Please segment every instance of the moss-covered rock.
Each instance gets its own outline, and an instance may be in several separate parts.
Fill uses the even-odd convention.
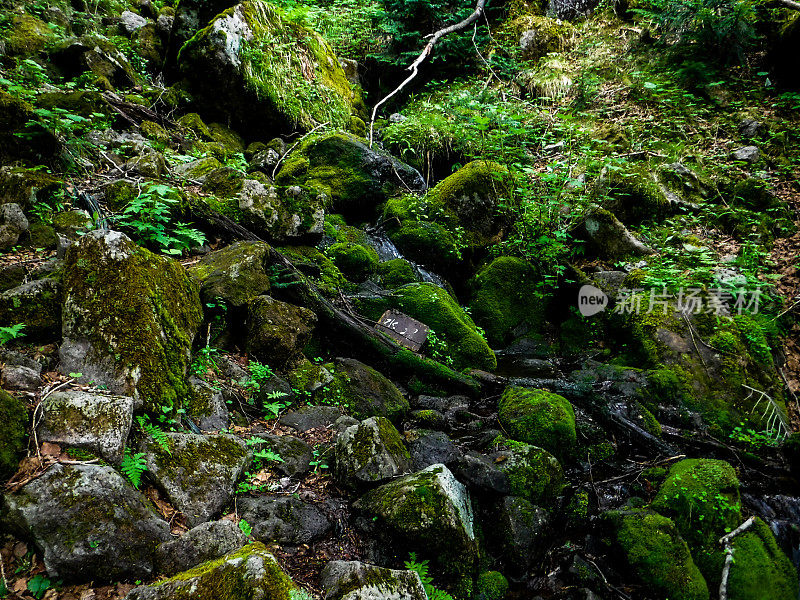
[[[293,263],[296,267],[306,274],[310,275],[322,293],[330,297],[338,296],[340,290],[348,290],[352,286],[331,260],[316,248],[305,246],[293,246],[280,249]]]
[[[216,158],[209,156],[178,165],[173,168],[173,171],[178,177],[197,181],[204,182],[207,175],[216,170],[222,167],[221,162]]]
[[[418,281],[416,274],[412,265],[407,260],[400,258],[396,258],[380,263],[377,268],[377,273],[383,286],[389,289],[396,288],[409,283],[413,283]]]
[[[246,306],[248,302],[256,297],[267,293],[270,289],[270,279],[266,271],[266,265],[269,247],[265,242],[237,242],[231,245],[203,256],[198,263],[188,270],[188,274],[199,283],[201,300],[206,303],[221,299],[230,307],[239,308]]]
[[[52,162],[59,150],[60,144],[53,134],[39,124],[38,119],[30,104],[7,93],[4,89],[0,89],[0,160],[6,163],[22,158],[33,160],[38,164],[42,162]],[[34,134],[30,139],[22,139],[16,134],[26,129]]]
[[[407,473],[411,470],[411,457],[400,434],[387,418],[381,417],[372,417],[346,429],[337,437],[335,449],[336,463],[335,473],[338,482],[347,487],[355,487],[382,482]]]
[[[0,167],[0,204],[13,203],[17,204],[26,212],[36,204],[52,205],[56,195],[62,188],[63,182],[55,177],[42,171],[17,167]]]
[[[277,174],[276,183],[286,185],[294,183],[306,186],[325,194],[330,200],[330,207],[334,212],[362,219],[365,215],[398,191],[408,189],[421,192],[426,186],[419,172],[384,152],[370,148],[365,140],[346,133],[332,133],[312,136],[293,149]]]
[[[408,401],[391,381],[374,369],[354,359],[337,359],[336,364],[337,385],[350,413],[360,419],[377,416],[387,418],[394,423],[398,423],[406,416],[410,407]]]
[[[360,93],[352,88],[331,48],[321,36],[292,21],[277,7],[261,0],[248,0],[222,13],[184,45],[178,58],[180,70],[190,80],[197,99],[213,114],[229,115],[233,122],[254,134],[272,132],[296,125],[309,130],[320,122],[343,128],[348,124],[351,114],[363,112],[364,108]]]
[[[798,582],[797,571],[791,561],[778,546],[771,530],[760,518],[756,517],[754,525],[741,534],[733,538],[731,544],[733,560],[728,579],[728,599],[733,600],[792,600],[798,596]]]
[[[405,600],[424,600],[428,598],[418,573],[410,570],[393,570],[355,561],[330,561],[319,576],[326,600],[356,600],[360,598],[401,598]]]
[[[72,78],[90,70],[97,78],[107,82],[112,86],[118,88],[126,88],[138,84],[139,76],[130,64],[127,58],[114,44],[111,40],[101,35],[89,34],[76,38],[67,39],[56,47],[51,54],[51,60],[63,73],[67,78]]]
[[[236,218],[258,235],[275,244],[313,244],[319,242],[323,235],[324,219],[324,197],[311,189],[299,186],[272,186],[254,179],[245,179],[238,197],[238,213]]]
[[[595,207],[587,212],[582,228],[588,242],[589,249],[598,256],[608,259],[619,258],[630,256],[640,256],[652,254],[653,250],[634,237],[621,221],[610,211],[599,207]]]
[[[128,600],[213,600],[221,598],[228,600],[290,600],[295,597],[296,587],[289,577],[283,571],[274,557],[262,543],[256,542],[216,560],[209,561],[173,577],[150,585],[137,587],[128,594]]]
[[[510,437],[515,440],[539,446],[558,456],[569,456],[577,441],[574,410],[568,400],[560,395],[539,389],[508,387],[500,398],[498,413],[499,422]]]
[[[474,290],[470,304],[471,314],[476,324],[484,329],[488,341],[495,349],[508,342],[513,329],[525,323],[534,331],[539,331],[544,323],[545,299],[537,289],[538,277],[531,264],[515,257],[503,256],[496,259],[478,272],[472,283]]]
[[[212,194],[220,198],[226,198],[238,195],[242,189],[245,177],[240,171],[226,166],[222,166],[207,173],[203,182],[203,190]]]
[[[28,421],[28,414],[26,405],[21,401],[4,390],[0,389],[0,480],[5,480],[17,470],[17,466],[25,447],[25,432]]]
[[[421,556],[430,557],[441,574],[461,580],[462,590],[469,594],[478,554],[478,547],[475,535],[471,499],[465,487],[455,479],[445,465],[438,464],[391,482],[369,492],[356,501],[353,506],[367,516],[375,518],[375,524],[379,531],[393,539],[395,543],[393,549],[402,556],[409,550],[415,551]],[[463,580],[468,578],[470,582],[467,588]]]
[[[150,438],[142,443],[141,450],[146,453],[147,467],[149,474],[178,510],[184,514],[190,527],[207,521],[219,513],[233,496],[234,487],[251,460],[251,453],[244,441],[232,435],[208,435],[177,433],[166,433],[165,446]]]
[[[710,585],[719,585],[723,557],[718,541],[721,536],[737,527],[742,521],[738,479],[733,468],[725,461],[709,459],[686,459],[674,464],[651,504],[651,508],[671,518],[691,549],[696,562]]]
[[[565,484],[564,473],[559,461],[551,454],[542,448],[524,443],[500,438],[493,443],[493,447],[501,452],[496,457],[500,471],[508,478],[509,488],[512,495],[521,497],[536,505],[546,507],[550,506],[561,493]]]
[[[570,49],[576,36],[576,29],[571,23],[550,17],[536,14],[523,14],[505,22],[497,34],[499,39],[504,40],[508,43],[521,49],[523,58],[527,60],[533,60],[538,59],[550,53],[560,52]]]
[[[390,239],[405,256],[425,266],[445,272],[454,266],[461,259],[461,252],[460,247],[454,236],[444,225],[435,222],[417,221],[406,221],[397,229],[390,234]]]
[[[97,383],[106,385],[111,392],[131,395],[143,402],[146,410],[161,412],[164,406],[178,408],[190,393],[185,378],[190,358],[191,345],[202,320],[202,309],[197,286],[176,261],[156,255],[135,245],[126,235],[113,231],[95,231],[86,235],[66,253],[64,269],[64,299],[62,331],[63,341],[59,353],[63,372],[80,372]]]
[[[362,282],[375,273],[378,263],[378,256],[374,249],[370,247],[358,244],[345,242],[335,244],[327,250],[327,254],[339,269],[349,280],[357,283]]]
[[[445,342],[445,353],[450,356],[456,369],[471,367],[490,371],[495,369],[497,365],[495,356],[469,316],[445,290],[429,283],[416,283],[399,288],[372,306],[362,303],[360,307],[368,317],[377,320],[387,308],[396,308],[427,325]]]
[[[54,34],[43,21],[36,17],[28,14],[18,14],[11,16],[8,34],[5,38],[6,53],[10,56],[28,57],[36,54],[43,50],[47,43],[54,38]]]
[[[508,592],[509,588],[509,583],[502,573],[495,571],[485,571],[479,575],[476,580],[475,589],[471,600],[503,600]]]
[[[310,339],[317,321],[316,315],[308,309],[279,301],[267,296],[263,295],[255,298],[248,303],[248,325],[247,346],[248,352],[262,362],[280,368],[300,355],[304,346]]]
[[[621,550],[627,562],[640,579],[660,595],[671,600],[709,600],[709,589],[702,575],[695,564],[686,543],[681,537],[677,527],[669,518],[646,511],[621,512],[606,513],[605,517],[612,523],[616,544]]]
[[[29,282],[0,293],[0,323],[5,326],[16,325],[21,323],[25,325],[24,334],[33,340],[51,339],[56,338],[61,328],[61,315],[62,287],[59,280],[52,278],[45,278]]]

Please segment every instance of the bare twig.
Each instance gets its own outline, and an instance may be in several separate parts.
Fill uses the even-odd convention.
[[[275,166],[272,173],[272,178],[274,179],[276,174],[279,167],[282,163],[285,157],[289,155],[292,150],[306,138],[319,129],[329,124],[326,122],[318,125],[301,137],[280,157]]]
[[[791,429],[781,408],[774,399],[765,392],[744,384],[741,386],[750,391],[745,401],[749,400],[753,395],[758,394],[758,399],[750,412],[754,412],[763,400],[767,405],[761,420],[767,419],[765,431],[770,435],[776,430],[776,438],[782,438],[790,435]]]
[[[371,117],[369,143],[371,148],[373,143],[373,136],[374,124],[378,109],[390,99],[398,93],[416,77],[420,66],[431,54],[435,45],[442,38],[450,34],[464,29],[477,20],[483,13],[486,0],[478,0],[474,11],[465,19],[458,23],[439,30],[432,34],[427,44],[417,58],[408,68],[411,73],[408,77],[399,84],[400,85],[382,99],[374,106]]]
[[[792,9],[800,11],[800,3],[796,2],[793,0],[778,0],[784,5]]]
[[[733,563],[733,549],[731,545],[733,538],[741,534],[754,524],[754,517],[751,517],[736,529],[720,538],[719,542],[723,547],[725,558],[719,590],[719,600],[728,600],[727,587],[730,570]]]

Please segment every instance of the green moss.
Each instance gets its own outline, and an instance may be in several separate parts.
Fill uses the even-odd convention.
[[[399,287],[403,285],[416,282],[417,278],[411,263],[401,257],[380,263],[377,268],[377,272],[383,285],[390,289]]]
[[[47,24],[35,17],[27,14],[12,15],[8,36],[5,40],[7,54],[11,56],[29,57],[40,52],[54,36],[52,31],[48,28]]]
[[[445,341],[448,355],[452,356],[456,370],[471,367],[491,371],[495,369],[497,364],[495,356],[485,340],[477,330],[473,321],[446,291],[432,284],[426,283],[406,285],[396,290],[388,299],[389,304],[427,325],[437,332]]]
[[[26,405],[20,400],[0,388],[0,481],[3,481],[12,475],[16,470],[24,449],[26,440],[26,429],[28,422],[28,413]]]
[[[796,569],[790,560],[778,546],[771,530],[760,518],[756,517],[754,525],[742,534],[735,537],[732,542],[733,561],[728,580],[728,599],[733,600],[795,600],[798,595],[798,578]]]
[[[357,282],[363,282],[375,272],[378,264],[378,255],[371,247],[349,242],[333,244],[326,252],[333,262],[339,269],[350,281]]]
[[[529,60],[540,58],[550,53],[560,52],[569,48],[576,34],[576,29],[570,22],[537,14],[526,13],[506,21],[497,33],[498,39],[511,47],[520,46],[522,37],[525,32],[533,31],[534,35],[525,37],[526,44],[523,48],[525,58]]]
[[[302,269],[306,266],[314,266],[318,272],[312,278],[322,293],[328,296],[338,296],[340,290],[348,290],[353,287],[347,280],[336,265],[326,256],[316,248],[303,246],[281,247],[280,251],[292,260],[294,264]]]
[[[230,198],[235,196],[242,190],[244,177],[240,171],[227,167],[222,166],[208,173],[203,183],[203,189],[212,193],[219,198]]]
[[[54,198],[59,193],[63,186],[63,182],[50,174],[41,171],[19,167],[0,168],[0,203],[17,203],[26,212],[30,210],[35,203],[41,203],[52,207]]]
[[[413,221],[408,221],[390,235],[390,239],[405,256],[422,264],[442,270],[451,268],[461,257],[460,250],[455,238],[445,226],[435,222]]]
[[[478,272],[472,284],[475,290],[470,305],[471,313],[476,323],[485,330],[488,342],[496,348],[508,341],[514,328],[526,321],[535,330],[540,330],[544,322],[544,311],[546,304],[541,294],[536,290],[539,280],[533,268],[526,262],[517,257],[498,257]]]
[[[501,425],[512,439],[523,442],[540,446],[560,457],[569,456],[577,441],[574,411],[569,401],[559,395],[540,389],[509,387],[504,392],[500,400],[498,411],[498,418]]]
[[[179,118],[177,122],[180,127],[186,131],[194,135],[198,139],[209,141],[212,137],[211,132],[199,114],[195,113],[187,113]]]
[[[495,571],[487,571],[480,574],[476,580],[474,593],[471,600],[503,600],[508,592],[509,588],[509,583],[502,573]]]
[[[163,406],[178,408],[183,400],[191,395],[185,377],[193,338],[203,318],[197,285],[189,279],[180,263],[154,254],[126,240],[119,245],[129,256],[120,260],[107,260],[108,251],[98,239],[85,236],[79,244],[71,247],[65,259],[64,274],[64,297],[82,308],[70,325],[71,335],[85,336],[94,347],[87,359],[100,362],[112,357],[125,376],[127,385],[136,390],[148,411],[160,411]]]
[[[686,543],[681,537],[676,526],[670,519],[660,515],[642,511],[634,511],[625,513],[608,513],[605,517],[615,524],[615,539],[631,567],[645,584],[651,587],[661,596],[674,600],[709,600],[709,590],[705,580],[695,564]]]
[[[733,189],[733,196],[735,202],[751,210],[758,211],[765,211],[774,207],[780,204],[780,200],[775,194],[770,191],[769,184],[762,179],[754,178],[748,178],[736,183]]]
[[[500,469],[508,478],[510,486],[511,495],[523,497],[535,504],[546,508],[554,503],[555,499],[560,495],[565,485],[563,470],[557,459],[544,449],[525,443],[510,440],[500,437],[493,444],[494,448],[504,450],[505,459],[498,463]]]
[[[388,419],[383,417],[374,417],[378,430],[378,438],[388,454],[396,459],[410,461],[411,457],[409,452],[404,443],[401,435]],[[371,429],[362,424],[357,429],[351,441],[350,446],[355,464],[360,465],[365,465],[371,462],[375,455],[375,438]]]
[[[651,504],[651,508],[673,519],[679,531],[692,550],[696,562],[711,585],[718,585],[722,566],[722,554],[717,540],[723,535],[738,526],[742,520],[738,478],[733,468],[725,461],[709,459],[687,459],[674,464]]]

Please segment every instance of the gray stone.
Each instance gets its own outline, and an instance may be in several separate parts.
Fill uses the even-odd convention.
[[[130,35],[145,26],[149,22],[145,18],[131,11],[127,10],[120,15],[120,25],[125,32]]]
[[[332,524],[323,511],[316,506],[291,496],[260,496],[255,498],[247,497],[241,498],[237,503],[237,509],[241,517],[253,527],[252,534],[255,539],[267,543],[272,542],[295,545],[307,544],[320,538],[330,531]]]
[[[48,338],[56,336],[61,326],[61,308],[62,286],[59,280],[48,278],[44,278],[27,282],[4,292],[0,293],[0,323],[9,324],[25,323],[24,332],[28,338]]]
[[[738,124],[737,128],[741,136],[746,139],[750,139],[762,136],[766,132],[767,128],[765,124],[753,119],[744,119]]]
[[[221,390],[217,389],[198,377],[193,376],[189,378],[189,383],[195,395],[192,405],[192,410],[189,417],[196,421],[197,426],[204,431],[217,431],[229,428],[230,421],[227,403]]]
[[[261,295],[248,302],[248,330],[246,342],[248,353],[264,363],[276,367],[280,367],[297,358],[305,345],[310,339],[317,321],[316,315],[308,309],[276,300],[269,296]]]
[[[408,570],[393,570],[355,561],[331,561],[325,567],[320,576],[320,583],[325,595],[325,600],[427,600],[427,596],[419,576],[416,572]]]
[[[273,186],[268,186],[254,179],[245,179],[239,197],[239,208],[242,212],[244,222],[255,233],[273,243],[316,244],[322,237],[324,226],[324,198],[312,195],[309,191],[293,187],[281,189]]]
[[[269,553],[263,544],[255,543],[230,553],[219,559],[205,563],[192,570],[178,574],[173,578],[150,585],[135,588],[126,596],[126,600],[174,600],[180,598],[210,598],[219,599],[248,598],[254,600],[291,600],[290,592],[296,588],[291,580],[281,569],[273,555]]]
[[[117,465],[121,463],[123,452],[133,421],[134,402],[132,398],[123,396],[114,396],[78,391],[62,391],[53,393],[42,402],[42,416],[37,434],[40,442],[52,442],[64,446],[82,448],[95,454],[112,464]]]
[[[451,396],[447,397],[429,396],[422,395],[418,397],[415,403],[415,408],[431,410],[435,410],[444,415],[447,422],[450,426],[471,416],[470,409],[470,400],[465,396]]]
[[[114,581],[149,577],[153,573],[155,549],[159,544],[169,539],[169,525],[152,512],[141,494],[109,466],[56,464],[17,492],[5,495],[6,521],[13,530],[26,537],[32,538],[40,551],[49,576],[72,581]]]
[[[374,369],[354,359],[344,358],[337,358],[335,364],[337,373],[344,375],[343,392],[348,401],[350,412],[357,418],[363,419],[374,416],[386,417],[394,423],[399,423],[405,416],[409,409],[409,402],[395,385],[386,377]]]
[[[592,249],[604,258],[618,258],[630,255],[638,256],[652,254],[653,250],[634,237],[622,223],[610,212],[606,210],[597,209],[589,212],[586,216],[584,222],[584,228]]]
[[[533,564],[534,560],[542,556],[548,547],[550,518],[547,512],[523,498],[515,496],[506,496],[498,502],[493,513],[494,526],[486,531],[494,538],[505,559],[521,571],[525,571]]]
[[[29,226],[28,220],[19,205],[14,203],[0,204],[0,249],[7,249],[17,244],[22,233],[28,230]]]
[[[35,391],[41,384],[40,372],[36,370],[23,366],[14,366],[4,365],[0,370],[0,375],[4,389],[24,391]]]
[[[337,438],[335,448],[336,465],[335,474],[337,481],[343,485],[352,488],[385,481],[411,471],[411,457],[403,442],[402,437],[389,420],[383,417],[372,417],[346,429]]]
[[[213,521],[201,524],[191,529],[178,538],[164,543],[157,548],[155,557],[158,572],[168,576],[187,570],[204,562],[219,558],[244,546],[248,543],[248,537],[244,534],[236,523],[232,521]]]
[[[246,242],[242,241],[206,254],[188,272],[190,276],[199,282],[201,298],[206,303],[221,299],[230,307],[243,308],[249,301],[258,296],[270,292],[270,281],[266,268],[269,246],[262,242]]]
[[[483,492],[487,491],[500,494],[508,494],[510,489],[508,478],[500,469],[498,465],[492,458],[473,451],[468,451],[452,465],[453,472],[471,489]]]
[[[209,520],[221,511],[233,497],[234,487],[251,459],[251,454],[246,445],[240,438],[230,435],[209,435],[174,433],[166,433],[170,453],[153,440],[148,440],[143,444],[142,451],[146,452],[148,474],[166,494],[173,505],[185,515],[188,523],[192,527]]]
[[[281,424],[302,432],[321,427],[329,427],[342,416],[342,412],[340,408],[329,406],[305,406],[295,410],[291,411],[282,416],[280,420]]]
[[[461,451],[444,432],[433,431],[435,432],[429,432],[409,442],[409,450],[411,457],[414,470],[420,470],[428,467],[434,464],[440,463],[450,466],[462,455]]]
[[[274,470],[288,477],[305,475],[310,469],[310,462],[313,456],[313,449],[307,443],[300,439],[292,436],[257,433],[258,437],[266,441],[253,446],[254,451],[265,450],[270,450],[280,455],[284,462],[274,463],[270,465]]]
[[[760,151],[758,147],[754,146],[746,146],[735,150],[731,154],[731,158],[734,160],[746,162],[750,164],[756,163],[760,157]]]

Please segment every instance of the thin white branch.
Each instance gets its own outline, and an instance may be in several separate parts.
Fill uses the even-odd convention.
[[[460,22],[445,28],[439,30],[430,36],[430,39],[420,54],[408,68],[411,73],[400,85],[377,103],[374,107],[371,115],[369,144],[372,148],[374,124],[378,109],[390,99],[398,93],[416,77],[420,66],[431,54],[436,43],[442,38],[450,34],[464,29],[477,20],[483,13],[486,0],[478,0],[474,11],[465,19]]]
[[[781,3],[790,8],[796,10],[800,11],[800,3],[796,2],[793,0],[779,0]]]
[[[727,587],[730,570],[733,563],[733,549],[731,545],[734,538],[741,534],[753,525],[755,521],[754,517],[750,517],[740,526],[731,532],[720,538],[719,542],[723,547],[725,558],[719,590],[719,600],[728,600]]]

